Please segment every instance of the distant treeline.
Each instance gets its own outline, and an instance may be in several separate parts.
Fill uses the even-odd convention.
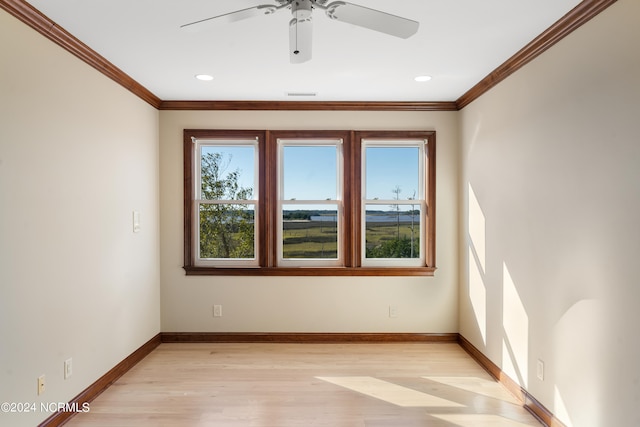
[[[312,210],[300,210],[288,211],[284,210],[283,213],[283,220],[310,220],[312,216],[316,216],[321,215],[322,211]]]
[[[335,218],[336,215],[336,211],[318,210],[283,210],[283,220],[312,220],[312,217],[326,216]],[[372,216],[379,215],[398,216],[398,211],[368,210],[366,214]],[[421,211],[417,210],[410,211],[404,211],[399,214],[403,216],[419,215]]]

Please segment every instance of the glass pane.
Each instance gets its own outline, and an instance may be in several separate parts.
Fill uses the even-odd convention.
[[[217,258],[222,259],[255,259],[255,206],[250,204],[200,204],[199,209],[200,241],[200,258],[205,259]]]
[[[283,244],[283,259],[337,259],[338,238],[337,209],[330,205],[319,206],[305,205],[285,205],[282,212],[283,228],[282,232]]]
[[[393,205],[389,206],[379,205],[366,205],[365,226],[366,258],[420,258],[420,233],[421,209],[420,205]]]
[[[206,200],[250,200],[254,198],[255,174],[255,148],[251,146],[202,146],[201,153],[201,199]]]
[[[420,189],[420,168],[419,161],[420,149],[416,147],[370,147],[365,150],[366,173],[365,177],[366,193],[365,198],[371,200],[379,199],[384,200],[407,200],[416,198]]]
[[[337,200],[337,146],[284,146],[283,151],[284,185],[283,200]]]

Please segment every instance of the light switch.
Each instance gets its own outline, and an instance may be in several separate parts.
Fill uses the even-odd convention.
[[[134,210],[133,213],[133,232],[136,233],[140,231],[140,212]]]

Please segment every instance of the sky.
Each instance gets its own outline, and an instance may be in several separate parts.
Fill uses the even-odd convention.
[[[304,199],[319,200],[337,200],[338,196],[337,181],[337,172],[338,152],[335,146],[308,146],[304,147],[294,146],[285,146],[283,150],[284,178],[283,186],[284,194],[283,200],[300,200]]]
[[[207,153],[222,152],[225,163],[228,163],[222,175],[225,176],[229,173],[238,169],[242,172],[239,175],[239,182],[240,186],[245,187],[257,188],[254,181],[255,177],[255,168],[254,161],[256,154],[256,147],[252,145],[237,145],[235,146],[202,146],[202,153],[203,157]],[[254,197],[257,194],[254,190]],[[250,144],[255,141],[249,141]]]
[[[337,185],[336,172],[339,159],[336,146],[284,146],[282,155],[282,159],[285,169],[283,180],[284,200],[324,200],[337,198]],[[370,146],[365,149],[366,199],[395,200],[395,199],[406,200],[419,195],[419,150],[415,147],[386,147]],[[219,151],[225,153],[226,173],[240,169],[240,186],[257,188],[255,181],[254,161],[256,153],[255,146],[239,146],[203,146],[203,153]],[[400,189],[399,195],[393,192],[396,188]]]
[[[396,199],[405,200],[419,196],[419,149],[415,147],[366,147],[365,162],[366,178],[365,183],[367,199]],[[401,191],[397,194],[393,192],[397,187]]]

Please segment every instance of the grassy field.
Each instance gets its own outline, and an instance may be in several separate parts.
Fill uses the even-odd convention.
[[[283,224],[283,252],[284,258],[337,258],[337,228],[335,222],[325,221],[302,221],[285,221]]]
[[[305,221],[285,221],[283,233],[283,248],[284,258],[337,258],[337,235],[335,222]],[[376,222],[370,224],[366,231],[367,248],[372,248],[397,239],[399,230],[400,238],[411,239],[411,224],[400,223],[400,227],[394,222]],[[419,239],[419,224],[414,225],[414,238]]]

